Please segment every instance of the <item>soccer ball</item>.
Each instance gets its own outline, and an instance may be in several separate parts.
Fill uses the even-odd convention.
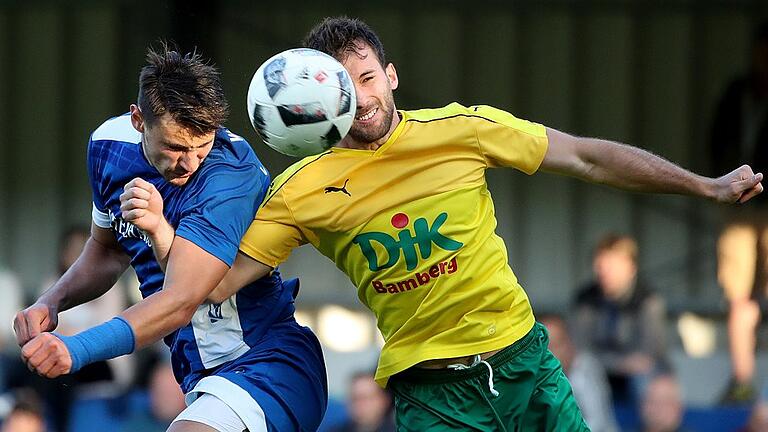
[[[252,125],[263,141],[277,151],[290,156],[302,157],[320,153],[337,144],[347,133],[353,122],[356,108],[356,99],[354,87],[346,69],[334,58],[317,50],[301,48],[287,50],[272,57],[262,64],[255,73],[250,83],[247,98],[248,112]]]

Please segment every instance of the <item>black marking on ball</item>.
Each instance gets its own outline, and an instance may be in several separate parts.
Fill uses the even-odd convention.
[[[252,115],[252,124],[255,130],[259,136],[265,143],[268,142],[268,137],[265,132],[266,124],[262,112],[263,107],[257,103],[254,107]]]
[[[331,127],[326,134],[321,137],[323,144],[323,149],[327,149],[336,144],[341,140],[341,136],[335,124],[332,124]]]
[[[328,119],[326,114],[321,104],[315,102],[315,103],[288,105],[281,105],[277,106],[279,114],[284,124],[288,126],[317,123]]]

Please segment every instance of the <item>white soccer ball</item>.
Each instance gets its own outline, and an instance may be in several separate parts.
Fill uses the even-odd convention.
[[[303,157],[320,153],[337,144],[347,133],[353,122],[356,108],[356,96],[349,74],[343,66],[331,56],[313,49],[300,48],[287,50],[272,57],[262,64],[255,73],[250,84],[247,97],[248,112],[252,125],[263,141],[277,151],[290,156]]]

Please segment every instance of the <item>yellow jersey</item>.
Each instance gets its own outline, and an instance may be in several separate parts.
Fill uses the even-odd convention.
[[[275,178],[257,215],[241,243],[241,252],[273,268],[288,258],[292,249],[308,242],[333,261],[356,284],[359,300],[374,312],[384,343],[375,378],[383,386],[389,377],[425,360],[464,356],[503,348],[523,337],[535,324],[528,298],[511,269],[503,240],[495,232],[496,222],[494,208],[484,174],[489,167],[512,167],[532,175],[539,167],[549,146],[544,127],[488,106],[464,107],[456,103],[441,108],[398,112],[402,120],[387,141],[375,151],[339,148],[300,161]]]

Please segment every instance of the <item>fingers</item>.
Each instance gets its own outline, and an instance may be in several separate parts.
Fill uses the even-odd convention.
[[[32,339],[39,335],[42,331],[42,323],[45,318],[45,314],[41,316],[40,312],[36,309],[30,309],[20,312],[24,318],[24,324],[27,341]]]
[[[138,187],[132,187],[127,189],[119,196],[121,203],[132,199],[149,200],[151,196],[152,192]]]
[[[119,197],[121,204],[121,211],[125,211],[134,208],[148,208],[152,192],[135,186],[129,188],[126,184],[126,190]]]
[[[125,185],[124,190],[127,191],[130,189],[135,188],[141,189],[147,191],[151,193],[155,188],[153,184],[146,181],[140,178],[135,178],[130,181]]]
[[[26,318],[23,311],[19,311],[16,315],[13,322],[13,328],[16,336],[17,344],[21,347],[25,345],[31,338],[27,330]]]
[[[145,209],[149,207],[149,202],[145,199],[133,198],[125,200],[124,201],[121,196],[121,212],[125,213],[126,211],[134,209]]]
[[[41,337],[32,338],[32,339],[22,347],[21,354],[22,358],[27,365],[32,371],[30,364],[30,360],[37,352],[43,345],[43,338]]]
[[[122,213],[123,219],[128,222],[135,222],[146,215],[147,215],[147,210],[143,209],[136,209],[132,210],[126,211]]]
[[[63,342],[57,337],[52,334],[46,333],[33,339],[22,348],[22,357],[25,363],[30,370],[38,374],[49,378],[53,378],[66,373],[71,369],[72,362],[68,351]]]
[[[755,196],[763,192],[764,189],[761,183],[758,183],[750,189],[743,193],[741,197],[739,198],[738,203],[742,204],[746,202]]]

